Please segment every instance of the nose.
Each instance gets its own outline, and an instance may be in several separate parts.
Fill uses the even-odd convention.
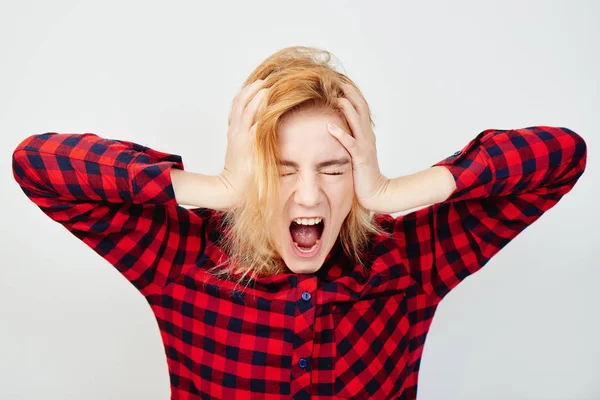
[[[310,176],[301,176],[297,181],[297,183],[294,197],[294,201],[298,204],[303,206],[307,209],[314,209],[321,201],[322,192],[318,178],[314,175]]]

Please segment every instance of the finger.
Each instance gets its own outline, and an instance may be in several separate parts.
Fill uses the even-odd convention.
[[[358,114],[363,115],[367,115],[367,105],[361,97],[356,89],[353,85],[349,84],[342,84],[341,87],[344,93],[344,97],[348,99]]]
[[[355,138],[359,138],[356,136],[361,134],[360,115],[356,111],[348,99],[344,98],[338,98],[337,101],[338,105],[342,110],[348,123],[351,130]]]
[[[242,121],[242,127],[246,128],[253,124],[256,116],[257,111],[261,105],[266,96],[268,92],[268,88],[261,88],[258,92],[250,102],[243,112]]]
[[[252,137],[255,133],[257,128],[258,123],[254,123],[250,129],[249,131]]]
[[[257,80],[243,88],[233,99],[232,105],[229,117],[229,125],[234,124],[240,120],[242,116],[244,110],[249,99],[254,96],[255,93],[265,84],[265,80]]]
[[[257,80],[242,89],[236,97],[236,108],[239,113],[243,112],[249,102],[256,94],[267,82],[264,80]]]
[[[327,127],[328,131],[343,145],[350,154],[353,159],[355,159],[357,155],[357,148],[356,139],[347,133],[342,129],[336,125],[328,122]]]

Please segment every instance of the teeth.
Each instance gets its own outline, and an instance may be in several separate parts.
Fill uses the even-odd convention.
[[[318,217],[316,218],[300,218],[293,220],[295,223],[303,225],[312,225],[320,223],[322,220],[323,219]]]

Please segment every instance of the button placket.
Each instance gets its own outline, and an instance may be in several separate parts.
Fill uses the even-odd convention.
[[[316,315],[316,301],[317,297],[313,297],[317,289],[317,278],[314,276],[306,275],[298,278],[299,283],[295,292],[290,292],[290,301],[295,302],[295,310],[293,332],[291,336],[293,348],[292,359],[293,364],[290,373],[291,393],[297,393],[304,391],[308,392],[311,381],[311,369],[314,334],[314,327]]]

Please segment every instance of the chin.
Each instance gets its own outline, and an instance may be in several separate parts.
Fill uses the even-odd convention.
[[[299,274],[306,274],[315,273],[321,268],[320,264],[317,268],[310,268],[299,266],[289,266],[288,264],[288,268],[292,273]]]
[[[288,269],[294,273],[303,274],[316,273],[322,266],[329,250],[327,247],[327,243],[323,243],[323,247],[313,257],[303,258],[298,256],[290,246],[286,250],[284,254],[286,254],[284,261]]]
[[[292,247],[294,243],[289,241],[289,237],[287,237],[286,245],[280,254],[285,254],[285,258],[282,257],[285,264],[290,271],[297,274],[303,274],[316,273],[322,266],[329,250],[327,240],[324,240],[320,243],[312,256],[302,256]]]

